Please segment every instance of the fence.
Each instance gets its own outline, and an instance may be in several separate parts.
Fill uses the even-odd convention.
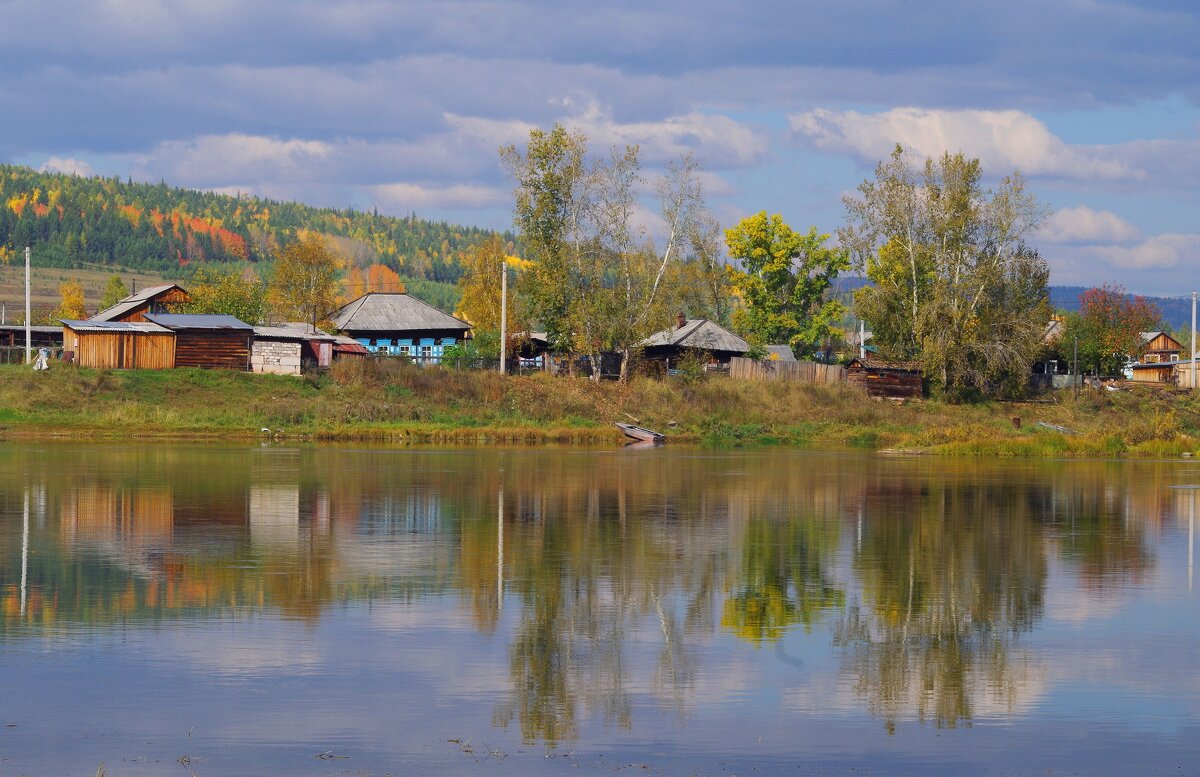
[[[0,364],[22,364],[26,362],[25,346],[0,346]],[[32,352],[36,355],[36,349]]]
[[[829,365],[804,361],[791,362],[768,360],[757,361],[741,357],[733,357],[730,362],[730,374],[733,379],[754,380],[777,380],[804,383],[832,384],[846,381],[846,369],[838,365]]]

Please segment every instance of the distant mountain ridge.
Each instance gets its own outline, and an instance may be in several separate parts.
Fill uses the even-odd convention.
[[[1140,296],[1155,304],[1161,312],[1164,324],[1174,329],[1190,324],[1191,316],[1191,305],[1190,294],[1186,297],[1170,298],[1128,294],[1129,299]],[[1050,303],[1055,309],[1070,312],[1078,311],[1080,307],[1080,295],[1090,287],[1074,286],[1049,286]],[[870,283],[865,278],[854,276],[845,276],[836,281],[835,290],[840,293],[848,294]]]
[[[35,171],[26,167],[0,164],[0,260],[10,260],[30,245],[36,266],[69,268],[96,265],[155,272],[180,278],[199,265],[268,261],[278,247],[305,229],[328,235],[354,265],[384,264],[406,278],[454,284],[463,273],[457,255],[494,234],[491,230],[408,217],[399,218],[351,209],[322,208],[255,197],[226,195],[115,178],[89,177]]]

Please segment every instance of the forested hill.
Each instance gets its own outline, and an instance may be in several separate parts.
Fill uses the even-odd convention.
[[[13,259],[29,244],[34,250],[34,265],[69,268],[102,265],[182,277],[201,264],[268,261],[278,247],[304,228],[333,236],[338,248],[356,265],[384,264],[405,277],[455,283],[462,272],[456,255],[493,234],[487,230],[409,217],[400,219],[370,212],[317,208],[290,202],[226,195],[108,178],[37,172],[25,167],[0,164],[0,261]]]

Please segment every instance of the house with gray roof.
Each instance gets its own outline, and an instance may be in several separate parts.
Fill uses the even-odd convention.
[[[441,358],[445,348],[462,343],[466,339],[471,328],[469,324],[405,293],[369,292],[330,314],[329,318],[337,330],[361,343],[371,353],[410,357],[415,360],[435,362]]]
[[[743,339],[708,319],[686,319],[680,314],[675,326],[651,335],[639,344],[644,359],[651,361],[665,361],[670,368],[677,360],[689,352],[707,354],[710,361],[727,365],[732,357],[745,355],[750,349],[750,345]]]
[[[146,320],[146,314],[159,314],[172,312],[177,306],[190,301],[190,296],[186,290],[176,284],[167,284],[151,287],[147,287],[124,298],[111,307],[92,316],[89,320],[101,322],[110,321],[140,322]]]

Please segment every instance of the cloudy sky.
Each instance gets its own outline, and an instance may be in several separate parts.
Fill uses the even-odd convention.
[[[586,131],[597,148],[635,141],[653,166],[692,150],[704,163],[709,204],[726,225],[762,208],[781,213],[794,226],[834,231],[845,219],[841,201],[899,141],[924,156],[957,149],[978,157],[995,177],[1019,168],[1036,194],[1056,211],[1033,241],[1051,263],[1053,283],[1090,285],[1111,280],[1143,293],[1178,295],[1200,284],[1200,8],[1193,0],[926,0],[782,0],[778,2],[510,0],[357,0],[0,0],[0,160],[48,169],[96,172],[229,192],[241,191],[323,205],[367,207],[494,227],[511,224],[510,189],[496,158],[498,145],[522,142],[531,127],[561,123]]]

